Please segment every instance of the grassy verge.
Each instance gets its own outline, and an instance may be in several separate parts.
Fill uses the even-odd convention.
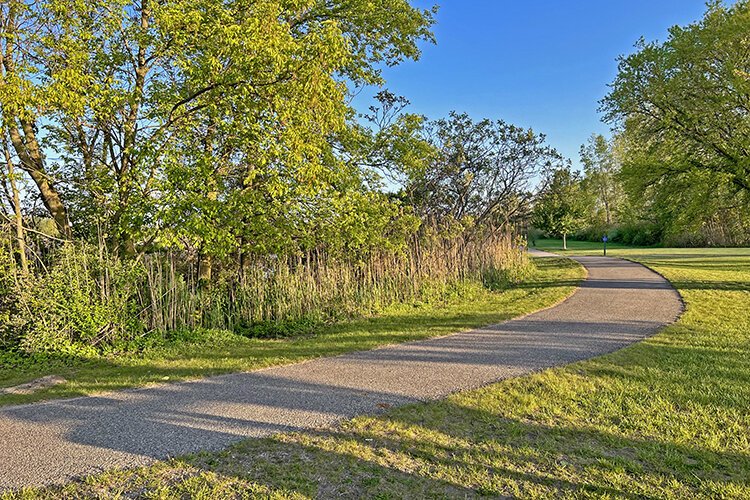
[[[18,497],[130,496],[215,498],[238,497],[301,498],[358,497],[389,498],[494,496],[576,498],[696,498],[750,498],[750,254],[750,249],[717,250],[623,249],[616,253],[645,263],[668,277],[680,290],[688,306],[680,321],[647,341],[606,356],[452,396],[442,401],[399,408],[381,417],[360,417],[333,430],[310,433],[283,434],[269,439],[247,441],[220,453],[200,454],[128,471],[108,472],[62,488],[24,491]]]
[[[0,394],[0,405],[22,403],[45,399],[76,396],[111,390],[255,369],[372,348],[388,344],[442,335],[498,322],[554,304],[572,292],[573,286],[561,287],[548,286],[565,280],[574,283],[584,275],[581,267],[565,259],[545,260],[537,260],[537,272],[521,287],[493,292],[479,286],[466,286],[456,297],[438,305],[422,304],[394,307],[375,317],[323,326],[311,334],[285,339],[252,339],[226,332],[205,332],[189,341],[178,342],[170,347],[153,348],[138,356],[83,359],[63,359],[47,358],[37,365],[3,363],[0,357],[0,387],[8,387],[50,374],[62,376],[67,382],[29,394]]]

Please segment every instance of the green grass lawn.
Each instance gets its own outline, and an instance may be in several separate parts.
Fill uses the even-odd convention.
[[[107,472],[64,487],[20,492],[18,497],[145,496],[156,498],[216,498],[237,497],[304,498],[358,497],[389,498],[494,496],[500,497],[611,498],[750,498],[750,249],[622,249],[612,253],[639,261],[659,271],[678,287],[688,307],[679,321],[648,340],[609,355],[455,395],[441,401],[398,408],[380,417],[360,417],[328,431],[284,434],[269,439],[249,440],[220,453],[203,453],[132,470]]]
[[[585,254],[603,254],[603,242],[597,242],[577,241],[568,239],[567,244],[568,250],[564,252],[569,253],[573,253],[578,255]],[[562,240],[548,239],[540,239],[535,242],[534,247],[538,249],[553,252],[562,252],[563,245]],[[607,247],[608,255],[614,255],[610,253],[619,250],[628,250],[630,251],[643,249],[648,250],[654,247],[632,247],[624,245],[618,243],[608,242]]]
[[[460,294],[444,303],[432,305],[427,304],[392,307],[378,316],[324,326],[313,334],[284,339],[252,339],[226,332],[207,332],[199,342],[177,343],[170,347],[147,350],[143,355],[85,359],[49,359],[37,365],[3,363],[0,356],[0,388],[13,386],[49,374],[59,375],[66,379],[66,383],[25,395],[0,393],[0,405],[23,403],[45,399],[77,396],[118,389],[262,368],[274,365],[286,364],[323,356],[330,356],[395,343],[443,335],[498,322],[552,305],[572,293],[574,284],[585,275],[581,267],[565,259],[548,260],[538,259],[535,274],[521,287],[492,292],[477,284],[463,287]],[[564,287],[549,286],[561,281],[572,284]]]

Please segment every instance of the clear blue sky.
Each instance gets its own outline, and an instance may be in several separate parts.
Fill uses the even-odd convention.
[[[578,166],[578,148],[594,132],[608,134],[608,126],[601,123],[596,104],[605,94],[616,73],[618,55],[630,53],[638,37],[665,40],[669,26],[688,23],[701,18],[706,6],[702,0],[442,0],[435,30],[438,45],[424,45],[422,60],[384,70],[388,89],[410,99],[412,111],[435,119],[444,116],[451,110],[466,111],[475,118],[502,119],[546,134],[550,143]],[[364,110],[371,104],[367,91],[355,99],[355,105]],[[428,6],[434,3],[421,0],[414,5]]]

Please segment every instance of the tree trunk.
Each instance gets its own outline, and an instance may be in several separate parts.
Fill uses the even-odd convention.
[[[563,233],[563,250],[567,250],[567,233]]]
[[[6,138],[3,134],[3,150],[6,162],[8,173],[8,178],[11,190],[11,197],[15,218],[15,227],[16,239],[20,262],[23,275],[27,275],[29,271],[26,253],[25,237],[19,192],[15,177],[15,168],[9,146]]]
[[[610,209],[608,200],[605,197],[604,202],[605,211],[606,219],[606,223],[608,227],[610,227],[612,223],[612,221]]]
[[[18,110],[12,111],[4,109],[4,121],[11,139],[11,143],[20,161],[20,167],[29,174],[39,190],[43,204],[54,220],[62,238],[69,239],[73,237],[66,208],[59,193],[54,186],[44,167],[44,156],[35,134],[36,125],[31,115]],[[0,35],[0,40],[4,41],[4,49],[0,56],[0,83],[23,77],[17,74],[14,51],[15,45],[14,39],[18,36],[18,29],[15,9],[11,8],[8,12],[8,17]],[[10,89],[20,91],[20,88]]]
[[[119,167],[116,171],[118,202],[112,220],[120,250],[124,257],[133,257],[136,253],[135,243],[130,228],[122,227],[122,220],[131,202],[130,198],[133,191],[133,170],[137,167],[136,162],[135,150],[138,142],[138,122],[146,88],[146,79],[150,69],[147,57],[147,41],[141,41],[138,46],[133,77],[133,87],[130,106],[123,124],[123,131],[122,150]],[[146,35],[149,28],[151,11],[148,7],[149,1],[142,0],[139,7],[140,27],[142,35]]]
[[[44,160],[32,129],[33,128],[29,122],[24,121],[24,136],[22,137],[19,130],[14,126],[9,127],[12,144],[21,162],[20,167],[28,173],[38,188],[43,204],[55,222],[62,239],[72,239],[72,233],[66,208],[59,193],[50,180],[44,167]],[[30,134],[26,133],[28,127]]]

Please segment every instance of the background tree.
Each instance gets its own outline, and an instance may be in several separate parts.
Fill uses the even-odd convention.
[[[590,202],[582,188],[582,182],[578,173],[571,171],[570,167],[556,169],[549,173],[534,203],[532,222],[534,226],[544,231],[563,238],[563,249],[567,249],[567,236],[582,227]]]
[[[616,155],[614,144],[601,135],[593,134],[586,144],[581,146],[580,153],[581,162],[584,168],[584,190],[588,191],[596,198],[595,210],[601,213],[601,220],[607,227],[611,227],[617,220],[624,199],[624,195],[618,177],[620,170],[619,160]]]
[[[408,183],[410,177],[424,171],[429,163],[435,160],[437,151],[426,135],[427,119],[423,116],[405,112],[410,103],[405,97],[396,95],[387,90],[382,90],[375,95],[377,103],[369,107],[370,112],[352,117],[346,130],[334,137],[334,150],[346,164],[361,171],[375,187],[384,188],[386,182],[391,188]]]
[[[554,149],[547,145],[545,136],[501,121],[482,120],[475,123],[468,115],[452,112],[448,118],[431,123],[425,132],[435,151],[433,158],[421,168],[411,172],[404,189],[405,196],[420,215],[441,225],[459,224],[465,227],[503,227],[518,221],[525,212],[529,201],[530,184],[536,175],[560,163],[561,157]]]

